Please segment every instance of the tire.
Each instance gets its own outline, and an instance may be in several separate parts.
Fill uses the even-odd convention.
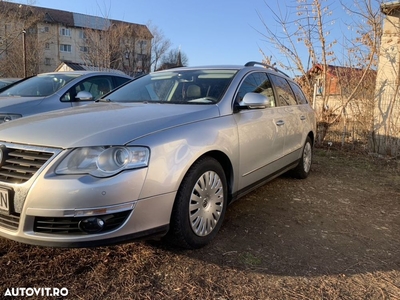
[[[297,178],[302,179],[303,179],[307,178],[309,174],[311,169],[312,159],[313,154],[312,151],[312,142],[310,137],[307,137],[306,141],[303,148],[301,157],[297,166],[292,171],[292,175]]]
[[[210,157],[204,157],[197,161],[189,170],[185,176],[181,184],[176,197],[171,217],[169,232],[166,237],[168,241],[182,248],[193,249],[201,248],[211,242],[219,230],[223,221],[226,209],[228,192],[227,189],[227,182],[224,170],[218,161]]]

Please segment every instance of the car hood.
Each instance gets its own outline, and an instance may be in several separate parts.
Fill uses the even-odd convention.
[[[0,112],[9,113],[16,113],[19,111],[14,111],[12,110],[13,106],[16,106],[22,103],[24,104],[24,108],[28,108],[28,106],[36,105],[39,103],[38,100],[42,100],[45,98],[43,97],[26,97],[12,96],[8,96],[4,97],[0,96]]]
[[[144,103],[129,104],[107,103],[93,103],[85,106],[66,109],[31,116],[0,124],[0,141],[50,147],[65,148],[100,145],[123,145],[141,137],[152,133],[181,125],[219,116],[219,108],[215,105],[188,105]]]

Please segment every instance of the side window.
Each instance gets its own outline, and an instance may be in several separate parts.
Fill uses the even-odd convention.
[[[278,99],[277,100],[277,105],[280,106],[284,106],[295,105],[297,104],[296,99],[292,90],[288,82],[285,78],[278,76],[270,74],[269,74],[274,85],[276,89]]]
[[[240,102],[246,94],[250,92],[259,93],[264,95],[269,98],[271,102],[271,106],[275,106],[275,102],[274,95],[271,83],[266,73],[262,72],[257,73],[253,73],[247,76],[241,85],[238,92],[236,99],[237,102]]]
[[[75,98],[80,91],[86,91],[92,94],[94,100],[99,98],[113,89],[112,78],[108,76],[99,76],[95,77],[87,78],[78,83],[68,90],[68,92],[61,97],[61,101],[76,101],[76,98]]]
[[[132,80],[131,79],[123,77],[114,77],[114,81],[115,79],[116,85],[112,88],[115,88],[127,82],[128,81]]]
[[[111,78],[107,77],[98,77],[85,83],[85,91],[87,86],[88,90],[93,96],[95,100],[101,97],[113,89],[112,86],[112,82]]]
[[[298,104],[308,104],[307,98],[305,96],[303,92],[300,87],[296,84],[292,82],[289,82],[290,85],[294,93]]]

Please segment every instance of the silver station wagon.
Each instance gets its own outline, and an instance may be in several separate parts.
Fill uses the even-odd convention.
[[[0,123],[5,122],[26,116],[80,105],[85,105],[90,101],[98,99],[110,91],[132,79],[132,78],[124,74],[102,71],[68,71],[62,72],[43,73],[23,79],[15,83],[0,89]]]
[[[183,248],[199,248],[210,242],[220,229],[228,204],[288,170],[297,178],[306,178],[310,172],[316,125],[314,112],[298,85],[286,75],[272,67],[251,62],[243,66],[220,66],[179,68],[156,72],[138,78],[119,88],[92,104],[30,116],[0,124],[0,236],[21,242],[38,245],[62,247],[86,247],[112,244],[142,238],[151,238],[163,236],[165,240]]]

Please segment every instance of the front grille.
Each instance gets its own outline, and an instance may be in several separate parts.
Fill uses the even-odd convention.
[[[16,230],[18,229],[19,221],[20,220],[19,216],[13,215],[6,215],[0,214],[0,227],[6,228],[12,230]]]
[[[10,183],[23,183],[29,180],[40,168],[53,154],[48,152],[29,150],[9,148],[2,148],[3,156],[4,156],[2,165],[0,169],[0,181]]]
[[[79,222],[82,220],[89,218],[90,217],[55,217],[57,218],[49,217],[35,217],[34,226],[34,231],[39,233],[60,234],[87,234],[79,229]],[[105,215],[94,216],[100,218],[105,222],[105,226],[100,233],[110,231],[117,228],[123,224],[131,212],[131,210],[127,211]]]

